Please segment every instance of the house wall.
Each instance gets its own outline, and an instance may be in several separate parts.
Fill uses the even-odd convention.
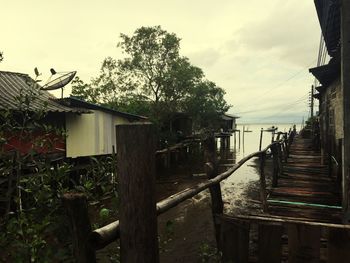
[[[66,119],[66,129],[67,133],[66,146],[66,157],[75,157],[90,156],[108,154],[112,154],[113,148],[116,144],[116,132],[115,125],[130,123],[127,119],[97,110],[94,110],[93,113],[77,115],[78,114],[67,114]]]
[[[338,78],[324,91],[321,98],[320,111],[320,120],[321,140],[321,144],[323,151],[325,155],[325,160],[331,155],[336,158],[339,163],[341,160],[341,141],[344,137],[343,130],[343,110],[342,106],[343,102],[343,95],[340,83],[340,78]]]

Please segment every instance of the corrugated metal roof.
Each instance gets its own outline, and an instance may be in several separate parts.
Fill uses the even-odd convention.
[[[339,0],[314,0],[322,32],[326,45],[328,53],[331,57],[335,57],[340,50],[340,23],[341,25],[340,16],[340,4]]]
[[[105,106],[92,103],[83,100],[76,97],[71,96],[71,97],[60,99],[56,99],[56,101],[64,105],[75,107],[83,108],[93,110],[98,110],[110,113],[111,114],[123,117],[130,120],[145,120],[148,118],[143,116],[142,116],[124,112],[119,111]]]
[[[340,60],[336,60],[333,58],[328,64],[321,66],[309,69],[309,73],[310,71],[324,87],[328,87],[336,78],[340,76],[340,72],[341,68],[339,61]]]
[[[239,116],[232,114],[228,114],[226,113],[222,115],[222,119],[225,120],[229,120],[241,118]]]
[[[68,107],[60,104],[54,101],[55,97],[46,91],[40,90],[40,86],[27,74],[19,73],[12,72],[0,71],[0,109],[18,110],[20,105],[19,101],[19,97],[27,94],[31,91],[35,93],[34,98],[30,103],[29,108],[31,110],[43,110],[47,112],[71,112],[80,113],[89,112],[84,109],[80,109]]]

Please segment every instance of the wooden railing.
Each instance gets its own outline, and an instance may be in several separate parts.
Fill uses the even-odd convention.
[[[75,255],[77,262],[95,262],[95,251],[121,238],[121,262],[159,262],[156,216],[161,214],[205,190],[209,188],[212,201],[212,211],[214,219],[218,216],[223,215],[223,204],[220,183],[230,176],[246,162],[255,157],[260,157],[260,197],[263,211],[267,212],[268,208],[266,188],[265,167],[266,159],[271,156],[273,161],[273,177],[272,182],[273,186],[278,186],[278,178],[282,171],[282,163],[287,161],[290,145],[295,132],[285,133],[278,133],[276,140],[264,149],[250,154],[242,159],[225,172],[218,174],[218,162],[216,158],[216,151],[215,138],[211,137],[203,142],[206,157],[205,170],[208,180],[171,196],[155,204],[154,188],[155,182],[154,160],[155,142],[151,124],[128,124],[124,125],[117,125],[117,155],[120,204],[120,220],[114,222],[98,229],[91,231],[89,220],[81,219],[87,216],[87,212],[82,210],[87,209],[87,205],[81,205],[86,201],[85,197],[78,195],[72,198],[72,194],[63,197],[65,206],[69,213],[74,243]],[[217,243],[220,250],[221,225],[220,220],[214,220]],[[80,209],[74,209],[79,203]]]

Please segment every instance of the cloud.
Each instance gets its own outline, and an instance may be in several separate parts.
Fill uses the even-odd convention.
[[[293,64],[304,66],[314,60],[317,54],[317,50],[315,50],[315,43],[319,41],[320,31],[316,22],[317,18],[316,14],[310,16],[310,8],[314,9],[308,1],[301,1],[297,9],[293,1],[286,1],[273,8],[268,15],[261,19],[252,21],[243,25],[240,29],[234,32],[232,39],[227,42],[227,47],[234,51],[256,53],[263,53]]]
[[[209,68],[215,65],[220,59],[222,55],[218,50],[211,48],[206,49],[188,54],[188,56],[191,62],[195,65],[201,67]]]

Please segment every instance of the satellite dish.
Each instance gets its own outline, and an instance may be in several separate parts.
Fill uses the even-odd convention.
[[[61,88],[62,88],[66,85],[73,79],[76,74],[76,71],[72,71],[72,72],[67,73],[60,76],[48,82],[43,86],[42,85],[41,90],[55,90]],[[50,70],[53,75],[57,73],[56,72],[54,69],[50,69]]]

